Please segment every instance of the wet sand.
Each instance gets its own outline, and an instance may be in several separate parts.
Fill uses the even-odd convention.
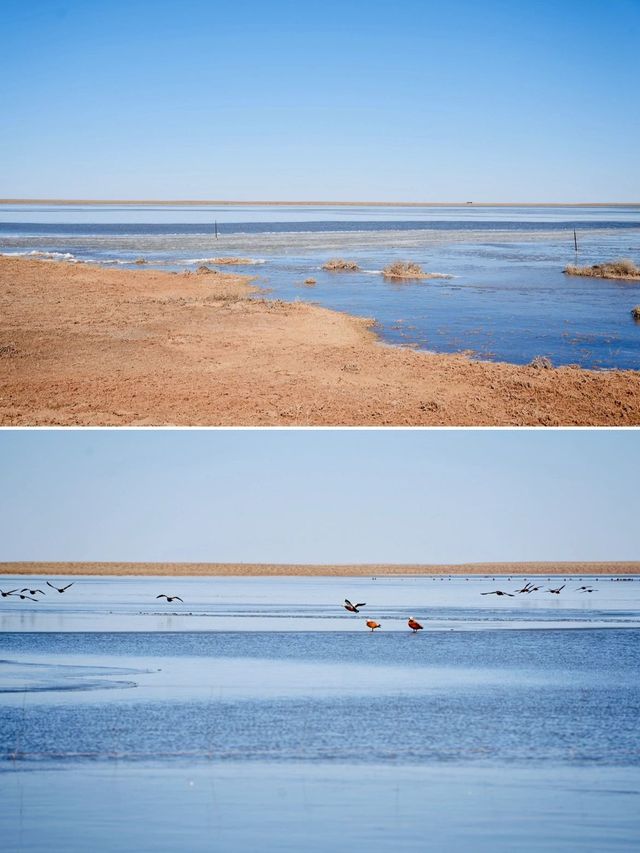
[[[291,564],[144,562],[25,562],[0,562],[0,575],[65,576],[69,575],[144,576],[310,576],[381,577],[399,575],[463,575],[517,576],[540,575],[550,576],[567,575],[577,577],[589,575],[598,576],[626,576],[640,574],[640,561],[582,562],[528,562],[494,563],[438,564]]]
[[[640,425],[640,371],[597,372],[568,367],[550,370],[499,363],[475,362],[462,355],[434,355],[380,344],[370,321],[306,304],[265,300],[243,276],[230,274],[182,275],[146,270],[113,270],[82,264],[55,263],[0,256],[0,425],[206,425],[251,426],[350,425],[405,426],[428,425]]]

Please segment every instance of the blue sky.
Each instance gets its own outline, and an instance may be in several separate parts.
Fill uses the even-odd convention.
[[[177,431],[21,430],[0,432],[0,468],[3,472],[0,500],[0,560],[88,560],[296,562],[464,562],[469,561],[638,559],[637,522],[640,512],[637,483],[638,431],[431,430],[288,430]]]
[[[3,156],[0,161],[0,196],[9,197],[162,198],[559,201],[640,201],[640,174],[636,154],[640,123],[637,90],[637,48],[640,38],[640,4],[635,0],[484,0],[423,0],[326,2],[174,0],[89,2],[74,0],[4,0],[0,38],[0,87]]]

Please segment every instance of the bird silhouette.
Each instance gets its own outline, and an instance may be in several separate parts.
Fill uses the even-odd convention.
[[[345,603],[343,606],[347,611],[355,613],[359,613],[359,608],[366,606],[366,603],[358,603],[354,605],[348,599],[344,599]]]
[[[548,592],[555,594],[559,594],[566,585],[567,584],[563,584],[563,585],[555,589],[551,588],[548,589]]]
[[[32,590],[27,588],[23,588],[20,593],[28,592],[32,596],[36,595],[37,594],[46,594],[45,592],[39,589]]]
[[[505,596],[514,597],[514,594],[509,593],[501,591],[502,590],[495,590],[497,591],[485,592],[481,593],[481,595],[486,595],[495,594],[499,596]]]
[[[3,598],[6,597],[10,596],[17,592],[18,592],[17,587],[16,589],[9,591],[4,591],[0,590],[0,594]]]
[[[515,593],[519,594],[526,593],[530,593],[532,590],[532,586],[531,582],[527,582],[522,588],[515,590]]]
[[[408,619],[408,625],[415,634],[418,630],[423,630],[423,626],[412,617]]]
[[[64,593],[69,587],[73,585],[73,582],[72,582],[61,588],[59,588],[47,581],[46,584],[60,593]]]
[[[156,598],[166,598],[167,602],[170,603],[176,600],[183,602],[182,598],[178,596],[169,596],[165,594],[161,594],[161,595],[156,596]]]
[[[38,599],[32,597],[18,592],[18,596],[21,600],[25,600],[38,601]]]
[[[371,629],[372,632],[381,627],[380,623],[376,622],[373,620],[367,620],[366,622],[366,626]]]

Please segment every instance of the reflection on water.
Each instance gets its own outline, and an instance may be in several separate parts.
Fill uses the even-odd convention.
[[[574,261],[573,228],[578,231],[580,264],[589,264],[618,257],[640,258],[640,207],[611,208],[458,208],[286,207],[81,207],[1,206],[0,211],[0,252],[26,254],[34,252],[57,253],[53,257],[131,266],[140,256],[154,266],[180,271],[225,255],[240,255],[265,263],[236,269],[259,277],[257,281],[271,298],[311,300],[331,308],[377,319],[384,340],[441,352],[471,351],[478,357],[526,364],[537,355],[546,355],[555,363],[607,368],[640,368],[640,328],[631,318],[630,309],[640,301],[640,283],[568,277],[561,270]],[[396,260],[413,260],[427,270],[452,274],[453,279],[390,283],[379,274],[383,267]],[[321,270],[323,261],[340,254],[357,261],[364,272],[356,274],[332,274]],[[308,276],[317,279],[312,289],[302,285]],[[213,221],[219,224],[219,239],[213,234]]]

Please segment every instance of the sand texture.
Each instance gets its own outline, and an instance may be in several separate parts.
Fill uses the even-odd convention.
[[[143,562],[120,563],[116,562],[0,562],[0,574],[5,575],[19,574],[45,576],[90,575],[121,576],[345,576],[434,575],[518,575],[624,576],[640,574],[640,562],[614,562],[535,562],[444,564],[349,564],[331,565],[285,564]]]
[[[143,269],[128,271],[0,256],[0,425],[640,425],[640,371],[597,372],[575,368],[545,369],[473,361],[462,355],[433,355],[381,344],[368,321],[310,305],[266,300],[241,276],[223,273],[181,275]]]

